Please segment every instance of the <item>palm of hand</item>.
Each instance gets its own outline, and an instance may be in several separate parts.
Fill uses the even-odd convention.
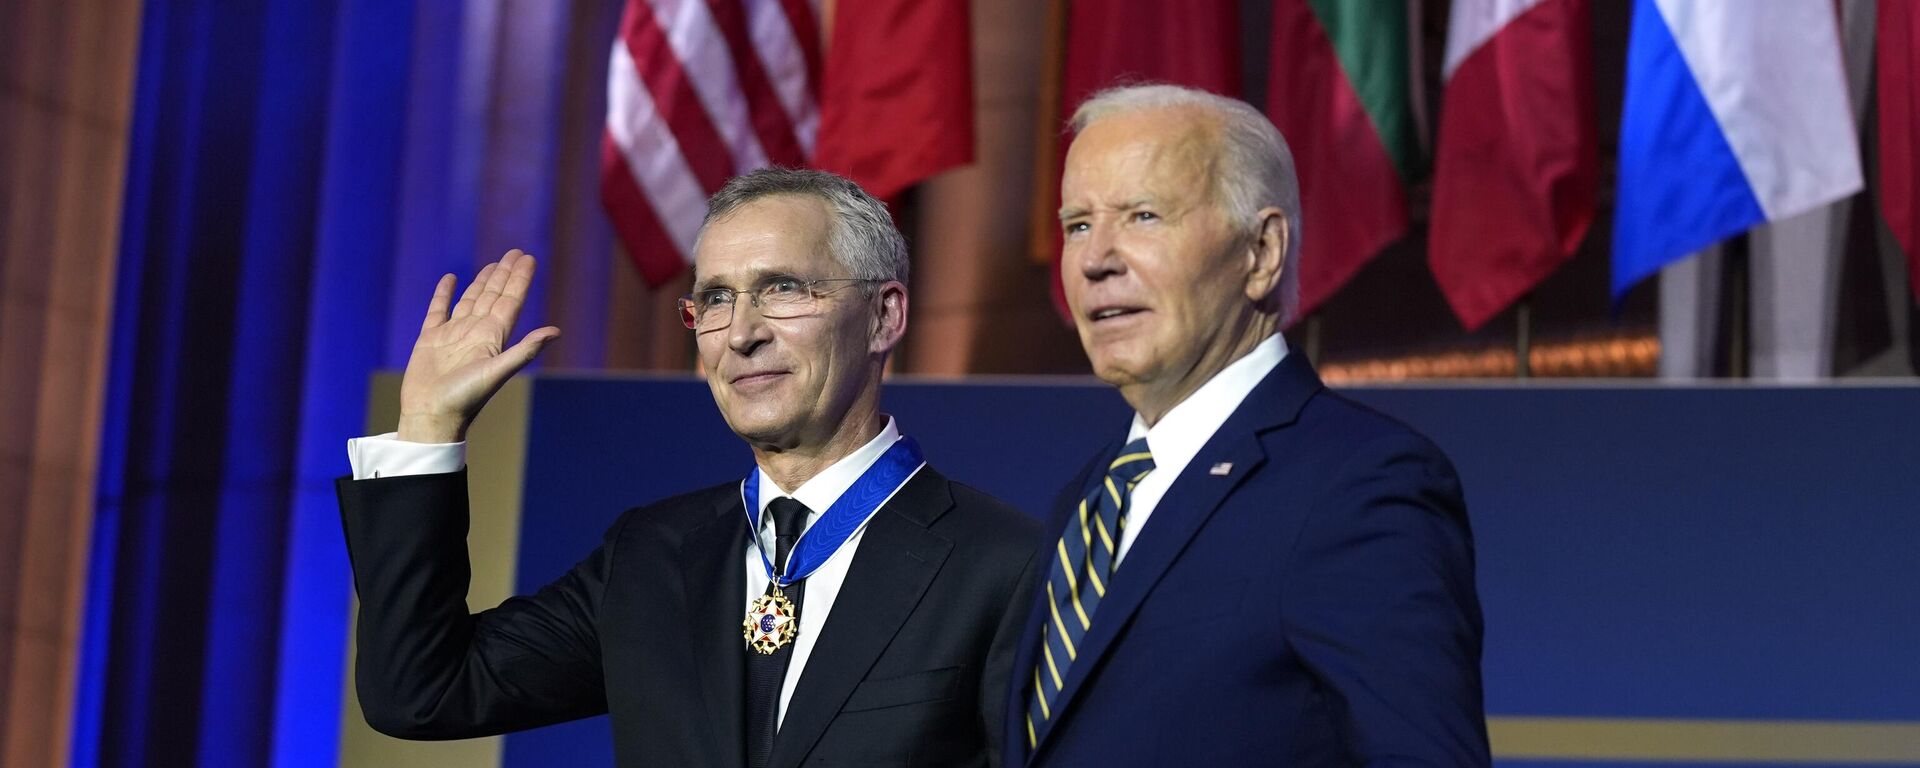
[[[552,325],[532,331],[510,349],[505,344],[526,297],[536,266],[534,258],[514,249],[498,262],[485,266],[449,310],[455,281],[453,274],[440,278],[407,365],[401,389],[401,439],[419,442],[452,442],[463,439],[465,430],[487,401],[512,375],[531,361],[545,343],[560,335]]]

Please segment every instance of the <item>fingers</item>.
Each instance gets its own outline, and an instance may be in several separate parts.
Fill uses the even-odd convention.
[[[545,345],[560,336],[560,329],[554,326],[545,326],[529,332],[522,340],[493,358],[491,362],[502,369],[495,372],[501,381],[523,368],[536,358]]]
[[[515,248],[509,251],[498,261],[484,266],[462,293],[458,301],[448,313],[437,286],[435,302],[430,308],[429,318],[423,322],[423,328],[466,317],[485,317],[496,314],[502,315],[506,325],[512,325],[529,290],[536,267],[535,258]],[[446,296],[450,297],[454,282],[451,275],[443,277]]]
[[[506,324],[511,325],[515,320],[529,290],[537,265],[534,256],[523,254],[509,272],[502,292],[490,308],[488,314],[501,316]]]
[[[491,314],[494,305],[504,292],[509,278],[521,261],[525,260],[525,254],[517,249],[509,251],[495,266],[488,278],[484,287],[478,295],[473,308],[473,315],[484,317]]]
[[[425,317],[422,323],[422,330],[434,327],[442,323],[446,322],[448,309],[456,281],[455,276],[450,273],[441,277],[437,283]]]
[[[478,273],[462,294],[460,300],[454,307],[450,315],[450,319],[460,319],[473,313],[475,302],[482,288],[496,269],[496,264],[488,264]]]

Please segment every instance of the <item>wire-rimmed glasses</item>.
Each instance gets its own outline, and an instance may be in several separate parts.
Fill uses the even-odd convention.
[[[866,278],[826,278],[807,280],[785,275],[766,277],[750,290],[744,292],[763,317],[770,319],[785,319],[803,316],[815,312],[822,297],[853,284],[885,282]],[[734,314],[737,296],[744,291],[730,287],[715,286],[684,295],[676,301],[683,323],[687,328],[698,331],[718,330],[730,326]],[[836,287],[821,287],[828,284],[846,284]]]

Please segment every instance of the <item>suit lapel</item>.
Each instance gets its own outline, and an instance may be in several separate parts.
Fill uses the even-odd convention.
[[[1024,720],[1031,691],[1029,679],[1039,663],[1041,632],[1047,616],[1047,597],[1044,586],[1052,572],[1043,569],[1037,576],[1037,588],[1031,591],[1027,618],[1013,661],[1011,682],[1008,687],[1005,711],[1007,715],[1003,738],[1003,765],[1021,765],[1030,754]],[[1046,569],[1058,568],[1055,546],[1068,521],[1068,516],[1078,499],[1092,487],[1094,472],[1119,451],[1124,441],[1116,440],[1101,448],[1080,471],[1076,478],[1057,495],[1052,505],[1048,525],[1049,537],[1044,539],[1036,556]]]
[[[769,765],[779,768],[799,765],[918,604],[951,550],[952,542],[927,530],[930,524],[954,505],[946,478],[928,467],[922,469],[869,521],[825,627],[811,653],[787,708]]]
[[[744,765],[744,646],[740,627],[745,609],[744,551],[748,544],[743,506],[736,493],[718,503],[713,520],[689,533],[682,545],[687,603],[690,616],[690,644],[701,680],[716,765]]]
[[[1140,606],[1198,532],[1234,490],[1268,460],[1259,435],[1294,422],[1305,402],[1323,386],[1305,358],[1298,353],[1289,355],[1261,381],[1184,469],[1152,512],[1143,529],[1116,570],[1054,703],[1055,723],[1039,746],[1043,746],[1062,730],[1063,720],[1071,716],[1073,700]],[[1066,510],[1056,510],[1056,532],[1066,524]],[[1214,468],[1223,463],[1230,465],[1224,474],[1214,474]],[[1038,628],[1030,627],[1037,642]]]
[[[1055,723],[1048,736],[1060,731],[1061,721],[1070,715],[1074,698],[1144,600],[1228,494],[1253,470],[1265,461],[1264,452],[1251,434],[1228,434],[1224,427],[1192,461],[1152,512],[1148,522],[1116,570],[1094,616],[1092,624],[1078,646],[1078,653],[1064,678],[1064,684],[1053,705]],[[1208,470],[1217,460],[1234,464],[1230,476],[1211,476]]]

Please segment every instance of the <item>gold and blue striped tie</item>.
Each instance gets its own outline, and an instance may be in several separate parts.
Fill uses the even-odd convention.
[[[1101,599],[1106,593],[1134,487],[1155,466],[1144,437],[1128,443],[1110,463],[1102,483],[1081,501],[1056,547],[1056,559],[1046,585],[1049,607],[1048,621],[1043,629],[1042,655],[1035,667],[1026,721],[1030,749],[1053,722],[1053,706]]]

